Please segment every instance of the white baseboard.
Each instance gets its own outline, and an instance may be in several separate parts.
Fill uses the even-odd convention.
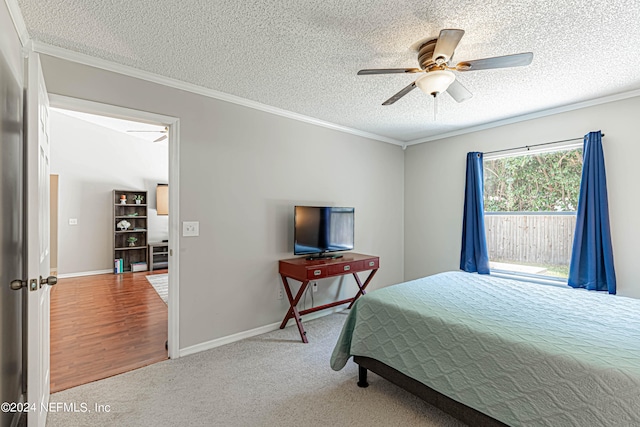
[[[107,270],[88,271],[84,272],[59,274],[57,277],[60,279],[61,278],[69,278],[87,276],[98,275],[102,274],[113,273],[113,269],[105,269]]]
[[[279,329],[281,322],[278,322],[267,325],[246,331],[227,336],[180,349],[179,353],[180,357],[186,356],[207,350],[255,336],[274,331]],[[340,307],[329,310],[324,310],[321,312],[312,313],[304,316],[302,323],[315,319],[345,310],[346,310],[346,307]],[[291,318],[286,328],[295,327],[295,321]]]

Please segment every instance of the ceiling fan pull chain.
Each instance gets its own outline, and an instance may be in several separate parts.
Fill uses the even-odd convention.
[[[438,108],[438,98],[436,93],[433,94],[434,102],[434,109],[433,118],[435,122],[437,120]]]

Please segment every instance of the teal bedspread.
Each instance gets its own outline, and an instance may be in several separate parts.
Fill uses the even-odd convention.
[[[542,285],[461,272],[448,272],[373,291],[358,300],[348,316],[331,359],[331,368],[341,370],[352,355],[374,358],[458,401],[512,426],[640,426],[640,300],[585,291]]]

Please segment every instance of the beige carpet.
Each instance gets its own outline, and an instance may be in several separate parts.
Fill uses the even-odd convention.
[[[169,360],[120,375],[60,392],[51,396],[51,401],[78,405],[85,403],[90,412],[49,412],[47,426],[273,426],[464,426],[461,423],[374,374],[369,374],[370,387],[363,389],[357,387],[357,366],[351,361],[343,370],[336,372],[329,367],[329,358],[347,314],[338,313],[305,323],[310,344],[301,344],[296,327],[290,327],[175,360]],[[96,405],[109,406],[109,412],[95,412]]]

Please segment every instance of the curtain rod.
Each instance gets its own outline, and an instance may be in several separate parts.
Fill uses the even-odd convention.
[[[575,138],[563,140],[554,141],[550,142],[536,144],[532,145],[528,145],[500,150],[485,152],[482,154],[491,154],[503,152],[508,151],[517,150],[526,148],[528,150],[533,147],[548,145],[579,140],[583,140],[585,138],[583,137],[578,137],[580,138]],[[602,138],[605,138],[605,133],[601,134]]]

